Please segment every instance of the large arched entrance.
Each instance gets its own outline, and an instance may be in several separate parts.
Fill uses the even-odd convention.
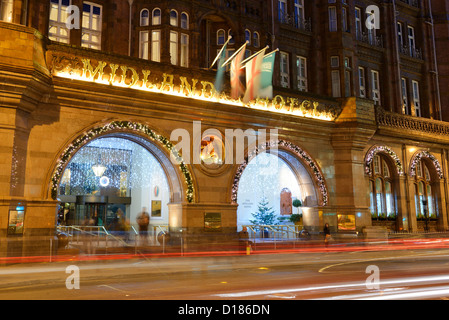
[[[328,194],[323,175],[317,164],[308,153],[292,143],[282,140],[268,142],[264,145],[254,148],[248,155],[247,159],[237,170],[234,180],[232,195],[232,201],[238,204],[237,215],[238,228],[246,224],[250,224],[259,208],[264,202],[268,204],[267,207],[272,209],[275,215],[274,224],[288,224],[288,217],[294,213],[302,213],[304,226],[312,230],[318,228],[320,224],[318,212],[320,207],[326,206],[328,202]],[[302,206],[298,209],[291,206],[296,199],[301,201]]]
[[[108,227],[118,218],[125,219],[132,225],[136,224],[136,216],[145,208],[150,214],[152,224],[169,225],[168,203],[194,202],[194,188],[190,172],[168,139],[154,132],[147,125],[125,121],[116,121],[88,130],[71,142],[58,159],[51,181],[51,197],[61,201],[61,209],[58,215],[59,224],[78,225],[88,223]],[[175,165],[170,158],[171,152],[179,162]]]
[[[81,148],[70,161],[63,174],[59,188],[58,197],[61,201],[63,211],[58,218],[60,223],[66,225],[83,225],[90,221],[99,226],[104,226],[111,230],[118,219],[127,219],[131,224],[135,223],[137,214],[143,210],[148,211],[153,223],[168,225],[168,209],[167,205],[170,201],[170,191],[167,176],[157,158],[149,151],[138,143],[125,138],[106,135],[89,143]]]

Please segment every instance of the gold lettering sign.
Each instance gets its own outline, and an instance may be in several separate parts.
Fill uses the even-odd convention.
[[[162,80],[151,80],[152,70],[137,70],[133,67],[100,61],[93,63],[90,58],[67,57],[54,53],[51,65],[51,69],[54,76],[115,86],[190,98],[200,100],[261,110],[329,121],[334,121],[340,112],[340,107],[332,105],[325,105],[316,101],[305,100],[277,95],[272,99],[264,98],[258,98],[246,104],[239,99],[233,99],[225,93],[218,92],[212,82],[192,78],[190,80],[185,77],[166,73],[162,73]]]

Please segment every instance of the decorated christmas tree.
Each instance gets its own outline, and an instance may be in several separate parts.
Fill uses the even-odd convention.
[[[265,198],[267,197],[263,197],[259,203],[258,206],[258,211],[251,214],[254,218],[254,220],[250,220],[251,223],[257,225],[273,225],[275,224],[276,216],[275,212],[272,207],[269,206],[269,201]]]

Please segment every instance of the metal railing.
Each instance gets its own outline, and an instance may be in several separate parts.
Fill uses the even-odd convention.
[[[258,242],[263,242],[272,241],[276,250],[277,244],[282,241],[288,240],[293,242],[293,245],[295,245],[296,241],[300,240],[302,234],[305,234],[305,231],[302,226],[294,225],[242,225],[242,228],[246,228],[246,230],[249,230],[248,234],[250,239],[253,241],[253,245],[256,246]]]
[[[67,235],[69,245],[76,246],[80,246],[87,243],[96,245],[96,248],[103,248],[107,251],[109,248],[118,247],[128,247],[126,248],[134,247],[136,254],[140,238],[139,232],[132,225],[128,231],[112,231],[108,230],[103,226],[80,226],[74,225],[72,226],[58,226],[57,230]],[[153,230],[154,239],[150,245],[159,245],[163,246],[163,250],[165,253],[165,240],[168,230],[168,226],[159,225],[155,226],[151,226]],[[162,243],[158,243],[157,236],[162,231]]]

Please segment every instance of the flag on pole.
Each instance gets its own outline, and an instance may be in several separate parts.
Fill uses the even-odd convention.
[[[276,53],[279,50],[276,50],[264,56],[261,67],[261,73],[260,84],[259,97],[264,98],[273,99],[273,87],[272,82],[274,66]]]
[[[241,69],[241,64],[245,54],[246,42],[238,51],[233,59],[231,63],[230,75],[231,91],[231,99],[237,99],[245,93],[245,89],[242,77],[245,75],[242,67]]]
[[[227,41],[225,43],[212,64],[210,68],[214,67],[213,66],[217,61],[218,59],[218,64],[216,77],[214,87],[215,85],[215,91],[220,92],[222,88],[224,75],[226,66],[223,66],[223,65],[226,59],[226,48],[231,38],[230,36]]]
[[[246,72],[246,91],[243,100],[244,103],[248,103],[250,101],[255,99],[259,96],[260,92],[261,71],[264,55],[266,48],[258,52],[250,61],[245,64]]]

